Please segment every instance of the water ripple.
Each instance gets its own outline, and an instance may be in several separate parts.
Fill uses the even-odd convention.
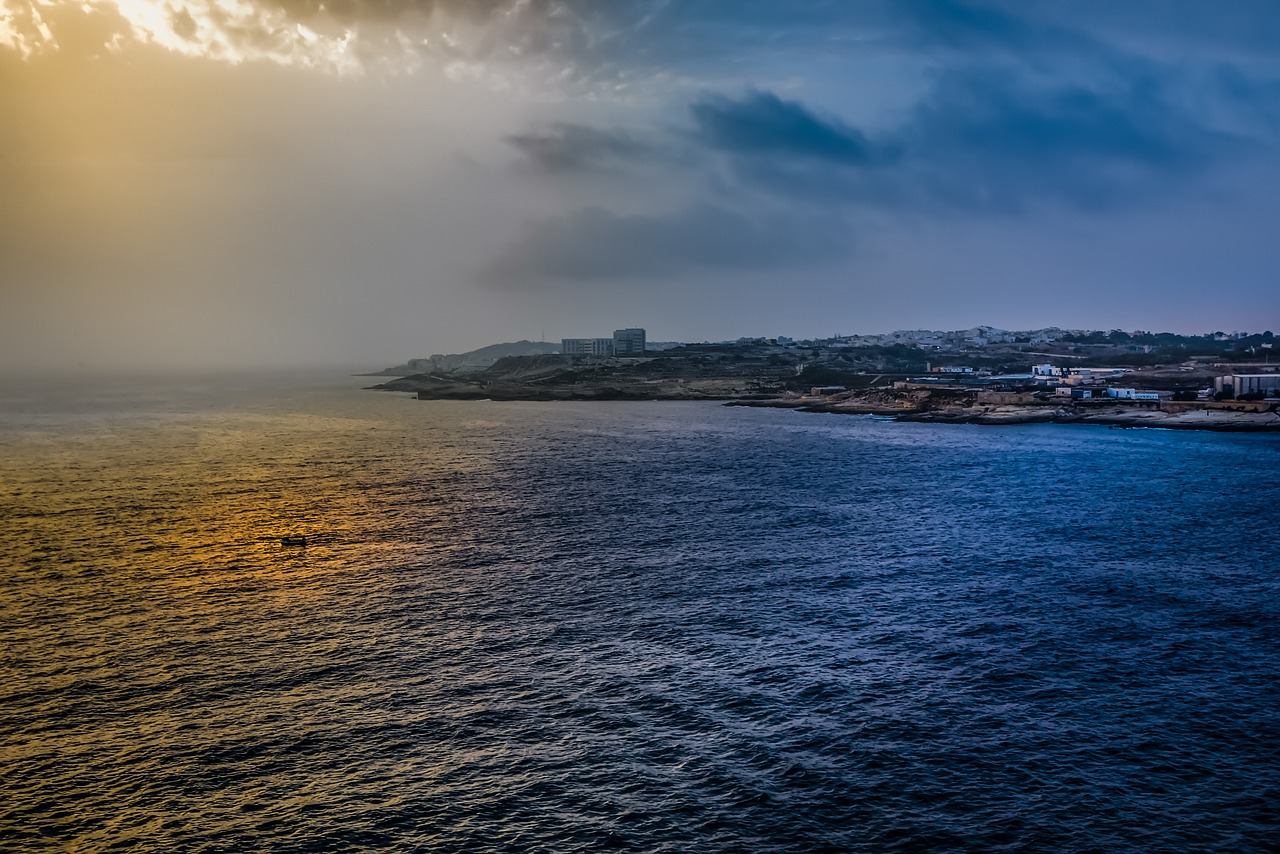
[[[1280,586],[1274,556],[1280,449],[1274,438],[1045,426],[998,430],[689,405],[429,403],[326,387],[107,391],[76,401],[8,408],[0,419],[0,640],[0,846],[16,850],[506,850],[510,851],[1273,850],[1280,835]],[[305,550],[280,546],[292,532],[309,535]]]

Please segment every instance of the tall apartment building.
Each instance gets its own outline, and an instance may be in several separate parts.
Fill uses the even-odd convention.
[[[641,355],[646,351],[646,331],[642,328],[627,328],[614,331],[612,341],[613,353],[618,356]]]

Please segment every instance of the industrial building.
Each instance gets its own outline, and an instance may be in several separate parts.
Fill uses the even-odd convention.
[[[1280,390],[1280,374],[1276,373],[1266,374],[1235,374],[1220,376],[1215,379],[1215,391],[1219,393],[1228,393],[1238,396],[1262,391],[1274,395]]]

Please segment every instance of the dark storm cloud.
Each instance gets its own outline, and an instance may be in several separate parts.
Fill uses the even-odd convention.
[[[582,281],[663,277],[693,270],[756,270],[819,262],[839,257],[847,252],[849,239],[841,223],[830,217],[749,216],[717,206],[700,204],[666,215],[620,215],[598,207],[584,208],[569,215],[536,223],[519,242],[508,248],[485,273],[490,284],[516,286],[550,280]]]
[[[607,169],[652,157],[655,153],[651,146],[638,140],[628,133],[620,130],[605,130],[570,122],[557,122],[545,128],[508,136],[507,141],[542,169],[554,173],[580,172]]]

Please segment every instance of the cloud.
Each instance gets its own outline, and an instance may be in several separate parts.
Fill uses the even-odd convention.
[[[63,38],[55,19],[75,14],[112,18],[117,26],[100,47],[118,50],[129,43],[157,45],[174,53],[232,63],[259,61],[356,73],[378,65],[411,70],[429,62],[454,77],[498,76],[510,86],[531,74],[540,82],[569,79],[629,87],[640,77],[669,82],[671,70],[724,68],[727,61],[766,61],[776,55],[803,55],[822,47],[847,50],[853,39],[890,48],[980,50],[996,46],[1027,50],[1062,40],[1065,30],[982,5],[946,0],[871,0],[857,5],[805,0],[782,4],[769,0],[708,0],[698,3],[641,0],[601,3],[590,0],[0,0],[0,43],[27,55],[57,48]],[[495,64],[516,66],[521,70],[499,75]]]
[[[446,76],[466,79],[490,77],[509,86],[516,75],[498,75],[494,63],[521,63],[530,74],[538,62],[557,59],[543,76],[553,78],[572,66],[571,57],[593,41],[595,24],[590,15],[574,14],[566,5],[538,0],[191,0],[0,0],[0,47],[8,47],[26,58],[59,50],[88,19],[110,26],[93,50],[116,53],[131,45],[154,45],[177,54],[235,64],[254,61],[356,74],[375,67],[410,72],[430,63]]]
[[[1219,63],[1212,72],[1212,80],[1217,93],[1239,112],[1243,121],[1249,123],[1260,121],[1264,127],[1274,130],[1280,128],[1280,71],[1264,76],[1246,74],[1239,66],[1231,63]]]
[[[850,221],[956,216],[1005,217],[1051,208],[1090,213],[1138,208],[1195,193],[1200,177],[1260,145],[1205,125],[1192,111],[1171,99],[1159,79],[1138,79],[1105,86],[1021,78],[1003,70],[967,66],[935,75],[933,87],[895,124],[872,133],[769,91],[752,90],[738,96],[713,93],[697,97],[686,107],[689,125],[643,147],[629,131],[560,123],[544,131],[514,135],[508,140],[550,175],[587,175],[641,157],[662,166],[652,173],[684,186],[695,201],[679,212],[661,216],[612,214],[608,202],[535,224],[485,272],[489,281],[509,284],[552,279],[618,279],[672,275],[689,269],[724,270],[799,265],[850,254]]]
[[[624,130],[605,130],[571,122],[556,122],[544,128],[507,136],[507,141],[543,170],[553,173],[565,173],[601,170],[652,158],[656,153],[651,146],[638,140]]]
[[[931,91],[909,111],[902,122],[873,136],[833,118],[823,118],[801,103],[756,90],[734,100],[722,95],[702,97],[692,104],[695,142],[723,157],[740,187],[823,206],[1004,213],[1051,204],[1087,211],[1140,205],[1186,188],[1214,165],[1250,150],[1245,139],[1204,125],[1187,109],[1174,105],[1158,81],[1141,79],[1109,87],[1022,81],[1010,72],[968,67],[939,74]]]
[[[754,91],[737,100],[717,94],[704,96],[693,103],[691,109],[698,138],[711,147],[738,155],[766,155],[827,161],[848,166],[865,166],[877,159],[877,152],[863,133],[835,119],[820,117],[796,101],[787,101],[770,92]]]
[[[1142,80],[1107,88],[1060,84],[1032,85],[1020,82],[1010,73],[967,69],[942,75],[933,91],[915,109],[911,118],[894,134],[904,153],[904,170],[917,188],[937,200],[968,210],[984,208],[1015,211],[1050,201],[1081,209],[1105,209],[1135,205],[1185,189],[1214,164],[1236,155],[1247,148],[1244,140],[1203,125],[1191,112],[1170,102],[1158,81]]]
[[[508,88],[580,84],[600,93],[629,92],[644,84],[671,89],[730,73],[739,84],[770,74],[765,68],[805,77],[815,63],[850,64],[874,54],[895,62],[933,65],[963,58],[1000,59],[1050,67],[1064,58],[1103,62],[1124,55],[1117,46],[1168,53],[1154,39],[1187,51],[1197,46],[1220,60],[1238,50],[1269,56],[1280,28],[1280,13],[1272,0],[1237,0],[1223,9],[1187,0],[1064,3],[1057,0],[869,0],[850,4],[819,0],[703,0],[694,4],[657,0],[347,0],[0,0],[0,44],[26,56],[54,50],[65,41],[65,21],[76,15],[112,20],[113,27],[96,49],[120,51],[132,43],[155,45],[176,53],[236,64],[256,60],[356,74],[374,68],[414,70],[427,66],[449,78],[486,80]]]
[[[1022,17],[998,8],[953,0],[905,0],[898,7],[910,41],[929,48],[946,47],[963,50],[986,49],[995,47],[1020,51],[1041,48],[1072,40],[1072,36],[1059,28],[1036,24]]]
[[[698,204],[666,215],[620,215],[599,207],[588,207],[562,217],[543,220],[532,225],[522,239],[505,250],[484,272],[484,279],[495,286],[518,287],[554,281],[588,281],[657,278],[698,270],[749,270],[821,263],[846,255],[851,245],[846,224],[832,216],[806,217],[771,215],[752,217],[711,204]]]

